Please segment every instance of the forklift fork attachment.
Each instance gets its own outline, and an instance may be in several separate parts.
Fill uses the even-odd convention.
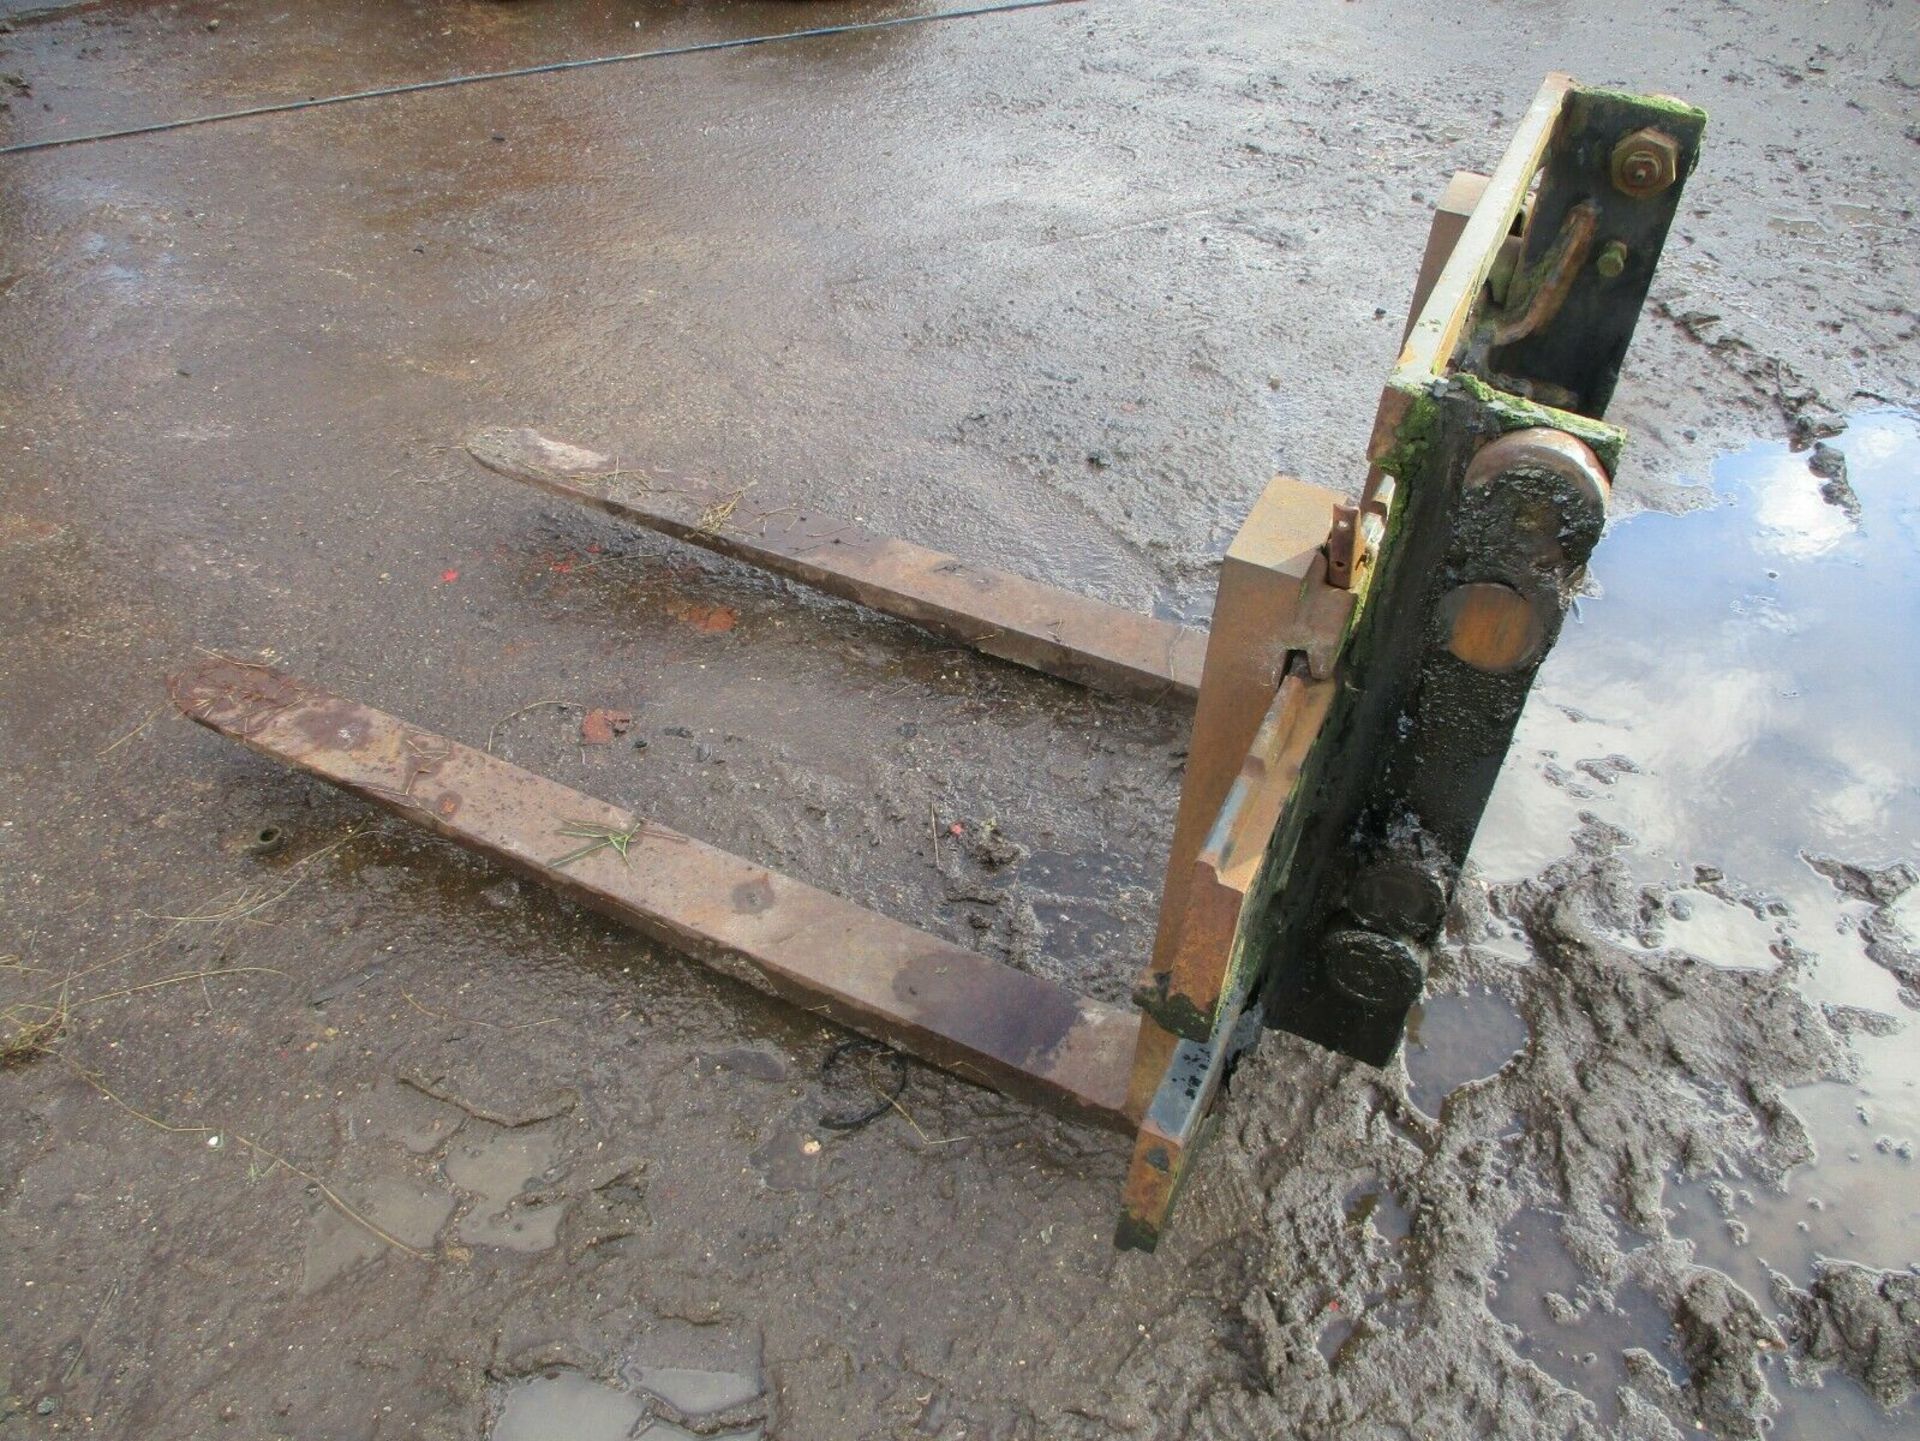
[[[1586,88],[1549,75],[1491,176],[1455,175],[1435,216],[1402,349],[1381,395],[1358,500],[1285,476],[1266,487],[1224,559],[1209,631],[1199,633],[797,508],[746,505],[746,491],[656,484],[651,473],[525,430],[487,430],[469,443],[476,460],[500,475],[947,635],[986,653],[1075,682],[1151,699],[1193,697],[1193,728],[1156,933],[1130,1009],[1098,1003],[266,667],[217,660],[173,679],[174,700],[193,719],[513,867],[715,967],[969,1079],[1136,1135],[1116,1240],[1151,1250],[1193,1165],[1217,1097],[1258,1019],[1377,1067],[1392,1062],[1525,699],[1598,541],[1624,436],[1602,417],[1704,130],[1704,114],[1677,101]]]
[[[711,967],[979,1083],[1112,1127],[1129,1128],[1123,1109],[1138,1017],[922,932],[370,707],[321,691],[269,667],[217,658],[171,678],[174,704],[199,724],[360,796],[694,957]]]
[[[671,486],[656,484],[646,471],[627,471],[609,457],[523,429],[486,429],[468,441],[470,455],[489,470],[568,500],[910,622],[996,657],[1093,688],[1149,699],[1194,696],[1207,634],[873,532],[851,521],[788,505],[768,510],[747,502],[747,490],[727,491],[676,478]]]

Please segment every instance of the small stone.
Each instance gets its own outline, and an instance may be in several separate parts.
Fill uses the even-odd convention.
[[[57,1402],[51,1397],[41,1398],[36,1407],[36,1413],[42,1416],[52,1415],[57,1409]]]

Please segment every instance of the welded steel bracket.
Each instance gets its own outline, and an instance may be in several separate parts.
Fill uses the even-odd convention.
[[[791,506],[750,506],[745,489],[666,487],[597,453],[511,428],[476,435],[469,450],[496,473],[945,634],[986,653],[1079,683],[1155,700],[1194,699],[1193,729],[1154,946],[1130,1008],[1106,1005],[713,848],[406,722],[255,664],[213,660],[173,679],[175,701],[191,718],[513,867],[731,974],[965,1077],[1135,1134],[1117,1240],[1150,1249],[1162,1234],[1223,1082],[1256,1017],[1378,1067],[1392,1060],[1523,702],[1597,541],[1623,436],[1601,419],[1705,122],[1684,104],[1583,88],[1550,76],[1492,176],[1455,176],[1435,219],[1403,349],[1383,392],[1360,499],[1282,476],[1264,490],[1224,559],[1209,631],[1158,621]]]

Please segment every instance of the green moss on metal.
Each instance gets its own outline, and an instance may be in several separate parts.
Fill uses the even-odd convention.
[[[1172,1034],[1190,1040],[1205,1041],[1211,1033],[1213,1017],[1200,1009],[1191,998],[1183,994],[1163,994],[1156,989],[1143,987],[1134,991],[1134,1000],[1139,1009]]]
[[[1492,386],[1470,374],[1460,373],[1451,377],[1451,382],[1473,397],[1500,433],[1535,427],[1554,428],[1575,436],[1589,446],[1611,474],[1615,471],[1625,442],[1625,432],[1605,422],[1520,397]]]
[[[1170,1032],[1185,1039],[1212,1045],[1224,1045],[1233,1020],[1238,1018],[1264,978],[1261,972],[1268,956],[1249,933],[1249,925],[1265,914],[1292,872],[1312,794],[1319,785],[1332,748],[1328,737],[1332,724],[1331,712],[1282,806],[1280,821],[1242,905],[1218,995],[1208,1007],[1192,996],[1171,989],[1171,977],[1155,977],[1155,984],[1137,988],[1133,998],[1138,1008]]]
[[[1397,378],[1390,379],[1388,388],[1401,397],[1405,410],[1394,432],[1392,443],[1385,451],[1372,457],[1374,464],[1397,480],[1420,472],[1426,455],[1439,437],[1441,421],[1439,398],[1432,392],[1432,382],[1411,382]]]
[[[1674,97],[1630,92],[1604,87],[1582,85],[1575,88],[1574,94],[1584,98],[1609,100],[1661,113],[1702,126],[1706,124],[1708,117],[1706,110]]]

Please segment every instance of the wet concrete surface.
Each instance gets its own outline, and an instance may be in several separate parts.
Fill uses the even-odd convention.
[[[1753,1434],[1899,1435],[1914,1424],[1899,1289],[1914,1263],[1913,893],[1896,869],[1920,857],[1913,748],[1914,386],[1913,31],[1899,7],[1464,11],[1404,5],[1167,8],[1108,0],[1060,11],[486,86],[0,161],[0,1003],[69,998],[55,1054],[0,1074],[0,1432],[118,1436],[507,1436],[590,1422],[801,1437]],[[1213,558],[1273,467],[1349,484],[1437,191],[1452,168],[1490,164],[1543,70],[1555,67],[1703,102],[1714,122],[1614,408],[1635,439],[1591,595],[1544,674],[1489,821],[1418,1049],[1381,1075],[1270,1036],[1240,1071],[1219,1142],[1158,1257],[1115,1256],[1107,1243],[1123,1159],[1111,1142],[916,1067],[898,1115],[842,1137],[819,1128],[829,1032],[161,713],[160,675],[204,649],[260,656],[746,855],[1114,1000],[1145,946],[1184,737],[1183,715],[1074,692],[541,500],[469,468],[457,443],[480,425],[523,422],[639,462],[832,507],[881,529],[1183,619],[1204,615]],[[78,6],[0,33],[0,134],[21,139],[438,75],[897,12],[855,5],[351,4]],[[1848,496],[1787,447],[1845,419]],[[666,1372],[747,1378],[718,1413],[690,1416]],[[640,746],[578,747],[585,705],[632,710]]]

